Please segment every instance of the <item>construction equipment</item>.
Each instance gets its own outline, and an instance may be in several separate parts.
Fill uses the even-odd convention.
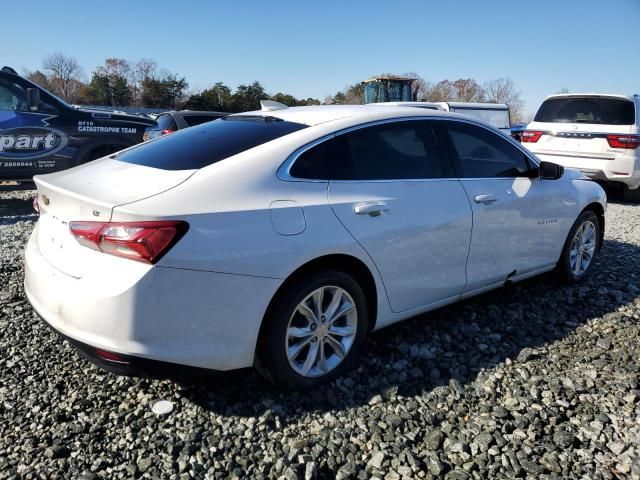
[[[412,84],[417,79],[408,77],[377,76],[361,82],[364,84],[364,104],[383,102],[390,102],[413,101],[417,100],[412,92]]]

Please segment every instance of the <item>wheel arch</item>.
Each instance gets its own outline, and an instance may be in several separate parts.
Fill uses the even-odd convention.
[[[605,210],[602,204],[598,202],[592,202],[586,206],[580,213],[581,214],[586,211],[593,211],[597,216],[600,223],[600,227],[598,249],[602,247],[604,239],[605,225]]]
[[[378,309],[378,289],[373,275],[368,266],[361,260],[351,255],[345,254],[328,254],[309,261],[300,266],[287,277],[274,294],[267,307],[260,326],[256,348],[259,348],[273,311],[278,302],[291,284],[310,274],[330,270],[337,270],[351,275],[363,287],[369,313],[368,331],[374,330],[376,324]]]

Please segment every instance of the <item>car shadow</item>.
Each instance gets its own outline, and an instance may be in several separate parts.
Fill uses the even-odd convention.
[[[482,372],[510,359],[523,362],[544,356],[548,345],[564,338],[588,320],[616,312],[620,306],[633,301],[640,293],[631,287],[625,288],[629,283],[628,258],[640,258],[640,246],[607,239],[589,278],[577,285],[564,285],[553,272],[496,290],[468,300],[421,315],[371,334],[356,369],[328,385],[306,391],[284,391],[270,385],[251,369],[231,372],[206,374],[188,379],[176,379],[185,398],[207,410],[224,415],[255,416],[271,411],[285,423],[309,412],[351,408],[384,401],[399,395],[406,397],[424,394],[444,385],[459,391]],[[640,287],[640,274],[635,282]]]

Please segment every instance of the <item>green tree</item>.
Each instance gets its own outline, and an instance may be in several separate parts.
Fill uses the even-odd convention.
[[[150,77],[142,81],[142,100],[143,106],[153,108],[176,108],[177,103],[182,97],[188,85],[187,81],[184,77],[180,78],[175,74],[167,73],[159,77]]]
[[[193,94],[188,98],[184,105],[184,108],[195,110],[205,110],[227,112],[231,111],[232,106],[231,101],[232,96],[230,88],[225,85],[221,82],[217,82],[214,86],[199,93]]]
[[[111,96],[111,105],[116,106],[128,106],[131,102],[132,95],[131,94],[131,90],[128,82],[126,78],[122,76],[118,75],[109,79],[109,83]]]
[[[260,110],[260,100],[269,98],[262,85],[257,81],[256,81],[249,85],[239,85],[232,97],[232,106],[231,111],[236,112],[240,112],[256,110]]]
[[[345,94],[342,92],[338,92],[333,96],[332,103],[333,104],[344,104],[346,103],[345,98]]]
[[[299,101],[293,96],[289,94],[279,93],[271,96],[270,99],[291,107],[296,106],[305,105],[304,101]]]

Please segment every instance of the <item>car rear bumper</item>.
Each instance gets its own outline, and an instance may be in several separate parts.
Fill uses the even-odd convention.
[[[620,182],[632,189],[640,187],[640,165],[638,160],[632,157],[625,156],[612,159],[601,159],[559,155],[554,155],[535,153],[540,160],[547,161],[559,164],[569,168],[573,168],[579,170],[587,176],[595,180]]]
[[[113,272],[75,278],[60,272],[45,259],[37,248],[37,226],[25,249],[25,293],[32,306],[49,326],[76,345],[83,345],[82,351],[95,353],[96,348],[136,359],[135,364],[148,360],[215,370],[230,370],[251,366],[262,318],[268,304],[280,282],[274,279],[170,268],[154,267],[139,275],[119,275]],[[122,277],[118,286],[112,283]]]

